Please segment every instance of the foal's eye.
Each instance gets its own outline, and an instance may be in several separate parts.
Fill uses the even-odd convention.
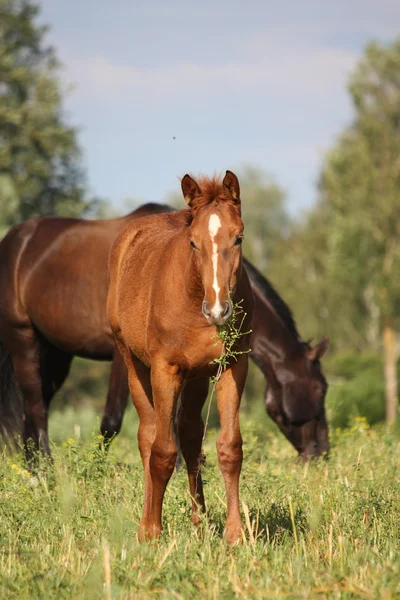
[[[198,249],[196,245],[193,241],[194,240],[190,240],[190,244],[192,248],[197,250]]]
[[[236,246],[240,246],[241,245],[243,241],[243,237],[238,237],[235,241],[234,245]]]

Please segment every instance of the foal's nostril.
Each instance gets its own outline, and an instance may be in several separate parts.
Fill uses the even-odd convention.
[[[222,317],[224,318],[230,316],[231,312],[231,303],[229,302],[225,302],[224,304],[224,308],[221,314]]]
[[[209,311],[208,306],[206,301],[203,301],[202,306],[202,311],[203,315],[207,318],[211,316],[211,312]]]
[[[213,322],[218,325],[222,325],[230,316],[232,312],[232,306],[230,302],[225,302],[221,305],[216,306],[211,309],[209,303],[204,300],[202,304],[202,313],[206,318],[209,322]]]

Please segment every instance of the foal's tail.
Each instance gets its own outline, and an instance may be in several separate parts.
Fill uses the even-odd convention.
[[[23,417],[23,409],[22,396],[18,387],[15,377],[11,357],[0,340],[0,436],[5,444],[9,446],[16,446],[18,435],[22,433]]]

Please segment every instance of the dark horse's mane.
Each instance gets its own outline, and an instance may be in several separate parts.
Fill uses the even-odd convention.
[[[295,338],[301,340],[301,338],[297,330],[296,324],[291,311],[287,305],[270,283],[247,259],[243,257],[243,261],[248,275],[250,279],[259,290],[264,294],[283,323]]]

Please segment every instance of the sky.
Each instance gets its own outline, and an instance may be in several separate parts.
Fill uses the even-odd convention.
[[[51,25],[47,41],[54,45],[64,66],[60,76],[71,89],[65,104],[69,123],[78,127],[91,194],[108,199],[121,211],[127,198],[162,202],[170,191],[179,191],[179,177],[185,174],[224,172],[228,169],[239,172],[242,165],[251,164],[267,170],[286,191],[288,208],[293,215],[305,211],[316,199],[316,183],[324,154],[353,116],[346,84],[369,39],[387,43],[400,34],[400,0],[239,0],[42,0],[41,22]]]

